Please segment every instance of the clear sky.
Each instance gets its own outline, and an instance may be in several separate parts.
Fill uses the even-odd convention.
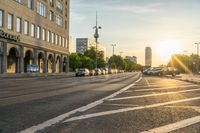
[[[73,49],[75,49],[75,38],[93,38],[94,31],[95,30],[91,28],[95,25],[95,16],[96,10],[98,11],[99,25],[102,26],[102,30],[100,30],[100,36],[99,40],[107,49],[107,56],[110,56],[112,53],[112,49],[111,44],[117,44],[115,53],[117,54],[121,51],[123,52],[123,56],[129,55],[130,56],[138,56],[138,63],[144,64],[144,55],[145,47],[148,46],[152,47],[153,55],[153,65],[165,64],[169,57],[165,54],[172,52],[176,52],[183,53],[183,51],[188,51],[187,54],[196,53],[196,46],[193,44],[196,42],[200,42],[200,0],[71,0],[70,33],[73,39]]]

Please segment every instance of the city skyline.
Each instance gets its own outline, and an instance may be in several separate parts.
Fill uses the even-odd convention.
[[[152,48],[153,58],[157,58],[153,62],[153,66],[167,63],[167,58],[169,58],[169,54],[162,55],[158,51],[163,49],[161,48],[166,48],[166,45],[175,46],[175,48],[166,50],[171,54],[173,52],[182,53],[187,50],[189,52],[186,54],[192,53],[196,53],[196,47],[194,43],[199,41],[200,35],[199,31],[200,27],[198,24],[198,19],[200,16],[198,13],[200,10],[198,6],[200,3],[200,1],[196,0],[182,0],[180,4],[180,0],[173,0],[168,1],[162,0],[145,0],[141,1],[137,0],[128,0],[122,1],[118,0],[114,1],[109,0],[105,1],[89,0],[78,0],[74,1],[71,1],[71,30],[70,32],[73,38],[73,46],[74,48],[76,38],[85,37],[89,38],[93,38],[94,30],[92,27],[95,25],[95,16],[96,10],[98,11],[99,21],[99,25],[102,26],[102,30],[99,31],[100,35],[99,41],[106,47],[108,56],[112,55],[112,49],[111,44],[116,44],[116,54],[123,50],[123,56],[130,56],[134,55],[138,57],[138,63],[145,65],[144,64],[144,59],[145,47],[149,46]],[[174,44],[169,44],[169,42],[173,42]]]

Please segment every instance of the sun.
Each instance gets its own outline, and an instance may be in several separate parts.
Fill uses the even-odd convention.
[[[163,40],[165,41],[161,41],[157,47],[157,51],[158,55],[159,56],[164,60],[166,61],[169,60],[172,54],[178,53],[182,50],[181,49],[179,41],[175,40]]]

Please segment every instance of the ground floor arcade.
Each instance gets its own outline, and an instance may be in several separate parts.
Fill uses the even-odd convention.
[[[8,43],[4,42],[0,42],[0,73],[26,73],[27,71],[27,66],[30,64],[37,64],[39,68],[39,72],[42,73],[57,73],[68,72],[68,70],[69,62],[67,53],[58,52],[56,51],[52,51],[44,49],[27,47],[25,46]]]

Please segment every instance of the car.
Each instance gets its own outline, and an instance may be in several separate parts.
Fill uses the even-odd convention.
[[[101,75],[101,70],[99,69],[95,69],[95,75]]]
[[[31,64],[27,65],[27,72],[30,73],[35,73],[39,72],[39,68],[37,64]]]
[[[89,76],[90,73],[88,69],[84,68],[81,68],[76,71],[76,76]]]
[[[95,70],[90,70],[90,76],[94,76],[95,74]]]
[[[163,68],[154,68],[152,71],[152,75],[157,76],[162,76],[163,74]]]
[[[101,75],[106,75],[106,73],[104,69],[101,69]]]

